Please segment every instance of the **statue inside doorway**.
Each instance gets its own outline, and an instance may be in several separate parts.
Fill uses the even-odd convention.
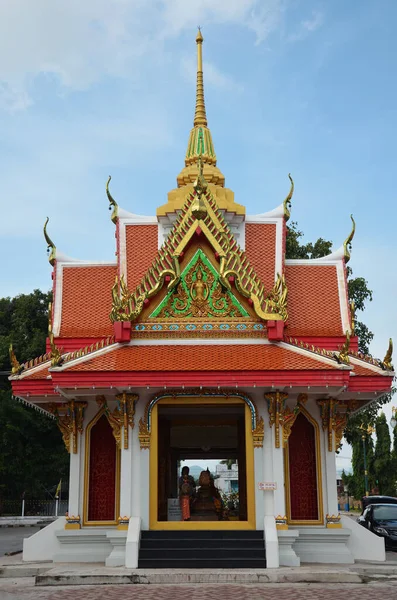
[[[202,471],[199,478],[199,486],[192,507],[192,517],[196,520],[222,520],[223,510],[223,506],[220,494],[214,483],[214,479],[208,469],[206,471]]]

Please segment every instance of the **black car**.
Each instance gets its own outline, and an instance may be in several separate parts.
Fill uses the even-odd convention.
[[[388,504],[373,504],[366,507],[363,514],[357,518],[357,522],[380,537],[385,538],[385,545],[386,549],[390,549],[397,550],[397,504]]]
[[[364,511],[369,504],[397,504],[397,499],[396,497],[376,495],[372,495],[374,496],[364,496],[362,499],[362,509],[361,513],[362,515]]]

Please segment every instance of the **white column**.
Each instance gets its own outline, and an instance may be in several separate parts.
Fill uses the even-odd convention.
[[[121,431],[121,465],[120,474],[120,515],[117,516],[130,518],[131,514],[131,492],[132,480],[131,476],[132,458],[132,448],[131,429],[129,426],[129,441],[127,450],[124,447],[124,426]]]
[[[139,420],[135,417],[135,426],[131,438],[131,449],[132,453],[131,460],[130,476],[131,480],[131,517],[140,517],[140,451],[141,453],[138,434],[139,432]]]
[[[84,436],[79,435],[78,444],[78,450],[76,454],[73,453],[73,443],[71,439],[70,448],[71,449],[70,458],[69,493],[68,508],[69,517],[80,515],[82,519],[82,507],[80,504],[80,487],[81,465],[81,452]]]
[[[324,507],[327,515],[338,515],[338,509],[337,488],[336,481],[337,477],[336,472],[336,456],[333,448],[332,453],[328,449],[328,431],[323,431],[323,442],[322,446],[324,458],[322,462],[325,467],[325,477],[324,496]]]
[[[268,568],[279,568],[279,551],[278,538],[275,520],[274,508],[274,491],[263,491],[264,497],[264,530],[266,554],[266,559]],[[264,442],[264,449],[263,473],[265,482],[274,482],[273,462],[274,440],[274,425],[273,428],[265,431]],[[268,423],[268,415],[266,415],[266,420]]]
[[[256,529],[260,531],[263,527],[264,509],[264,492],[258,488],[258,483],[262,481],[263,473],[263,460],[264,448],[254,448],[254,462],[255,484],[255,499],[256,521]]]
[[[273,471],[276,476],[277,488],[274,494],[274,504],[275,516],[280,515],[283,517],[286,515],[285,488],[284,461],[284,448],[273,448]],[[281,440],[280,442],[282,445],[282,435],[280,436]]]

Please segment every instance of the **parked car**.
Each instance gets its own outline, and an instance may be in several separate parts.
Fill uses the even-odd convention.
[[[366,507],[363,514],[357,518],[357,522],[380,537],[385,538],[385,545],[386,549],[390,549],[397,550],[397,504],[386,503],[384,504],[371,504]]]
[[[395,497],[376,495],[372,495],[374,496],[364,496],[362,499],[362,509],[361,514],[363,514],[366,507],[370,504],[397,504],[397,498]]]

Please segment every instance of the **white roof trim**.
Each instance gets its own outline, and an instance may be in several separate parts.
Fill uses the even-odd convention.
[[[285,264],[288,265],[335,265],[343,261],[344,257],[344,250],[343,246],[338,249],[327,256],[315,259],[286,259]]]
[[[389,376],[395,372],[392,371],[387,371],[382,369],[382,368],[357,358],[353,356],[349,356],[350,360],[353,365],[358,365],[373,371],[375,375]]]
[[[157,224],[158,222],[156,216],[151,216],[141,215],[129,212],[119,207],[118,210],[118,216],[119,220],[125,221],[125,223],[130,225],[151,224]]]
[[[254,215],[246,215],[246,222],[262,222],[270,218],[284,218],[284,203],[282,203],[275,208],[267,212]]]
[[[280,342],[276,344],[283,348],[288,349],[294,352],[303,356],[308,357],[328,365],[332,365],[335,368],[343,370],[350,370],[350,366],[339,364],[334,360],[325,356],[322,356],[312,352],[310,350],[292,345],[285,342]]]
[[[23,371],[18,375],[17,374],[13,375],[8,379],[12,380],[20,380],[26,378],[26,377],[38,372],[43,369],[47,368],[51,365],[51,361],[49,360],[45,362],[30,368]]]

